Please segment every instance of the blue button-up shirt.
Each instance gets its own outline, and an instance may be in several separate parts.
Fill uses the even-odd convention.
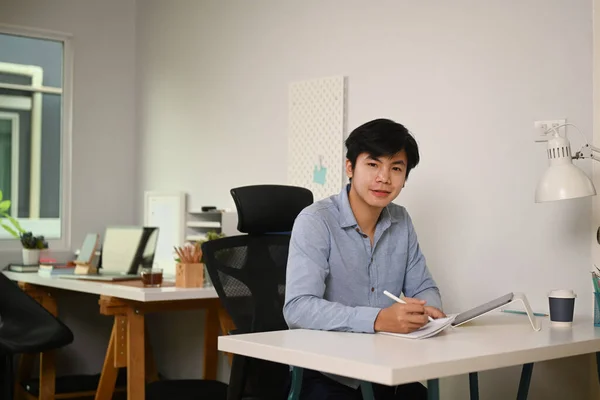
[[[381,309],[392,305],[393,301],[382,293],[386,290],[398,296],[402,293],[406,296],[426,300],[426,305],[442,308],[440,293],[426,265],[426,261],[420,249],[411,219],[404,207],[391,203],[384,208],[376,225],[373,247],[369,237],[360,230],[349,203],[348,195],[349,185],[339,194],[314,203],[301,212],[294,223],[291,239],[288,260],[284,316],[289,328],[299,328],[374,333],[374,322]]]

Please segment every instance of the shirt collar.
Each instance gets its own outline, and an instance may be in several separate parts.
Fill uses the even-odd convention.
[[[347,184],[342,190],[338,196],[340,207],[340,225],[342,228],[355,227],[358,225],[349,202],[349,196],[350,184]],[[394,222],[397,222],[396,218],[392,217],[390,210],[389,211],[389,205],[383,209],[377,225],[385,230]]]

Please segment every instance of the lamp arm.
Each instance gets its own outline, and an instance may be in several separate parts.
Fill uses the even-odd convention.
[[[595,155],[593,152],[600,153],[600,148],[590,144],[585,136],[576,125],[570,123],[565,123],[551,128],[545,131],[545,135],[553,132],[559,135],[559,128],[563,127],[570,126],[574,127],[580,135],[585,143],[578,152],[575,153],[572,158],[575,159],[584,159],[588,158],[596,161],[600,161],[600,156]]]
[[[593,153],[595,152],[600,154],[600,148],[594,146],[589,144],[585,144],[579,151],[574,154],[572,158],[575,159],[592,159],[598,161],[600,161],[600,156],[599,156]]]

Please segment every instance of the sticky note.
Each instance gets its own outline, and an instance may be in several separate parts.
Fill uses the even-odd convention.
[[[327,168],[323,167],[316,166],[314,167],[313,176],[313,182],[321,185],[325,185]]]

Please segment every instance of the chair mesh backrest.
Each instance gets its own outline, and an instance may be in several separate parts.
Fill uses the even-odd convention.
[[[285,294],[286,267],[290,238],[289,234],[255,235],[227,237],[207,242],[202,245],[205,260],[211,279],[224,307],[230,315],[238,330],[243,333],[281,330],[288,329],[282,314]]]
[[[73,341],[73,335],[69,328],[45,309],[35,300],[23,291],[4,274],[0,273],[0,354],[33,353],[62,347]]]
[[[211,279],[224,307],[236,326],[236,333],[249,333],[282,330],[288,329],[282,313],[285,291],[286,264],[290,238],[289,234],[276,235],[238,236],[209,241],[203,244],[204,259]],[[241,358],[236,356],[233,369],[236,369],[236,363],[243,363],[241,376],[230,379],[230,391],[238,390],[246,396],[257,397],[265,399],[284,399],[286,395],[286,384],[290,369],[287,365],[246,357]],[[242,387],[234,389],[234,384]]]

